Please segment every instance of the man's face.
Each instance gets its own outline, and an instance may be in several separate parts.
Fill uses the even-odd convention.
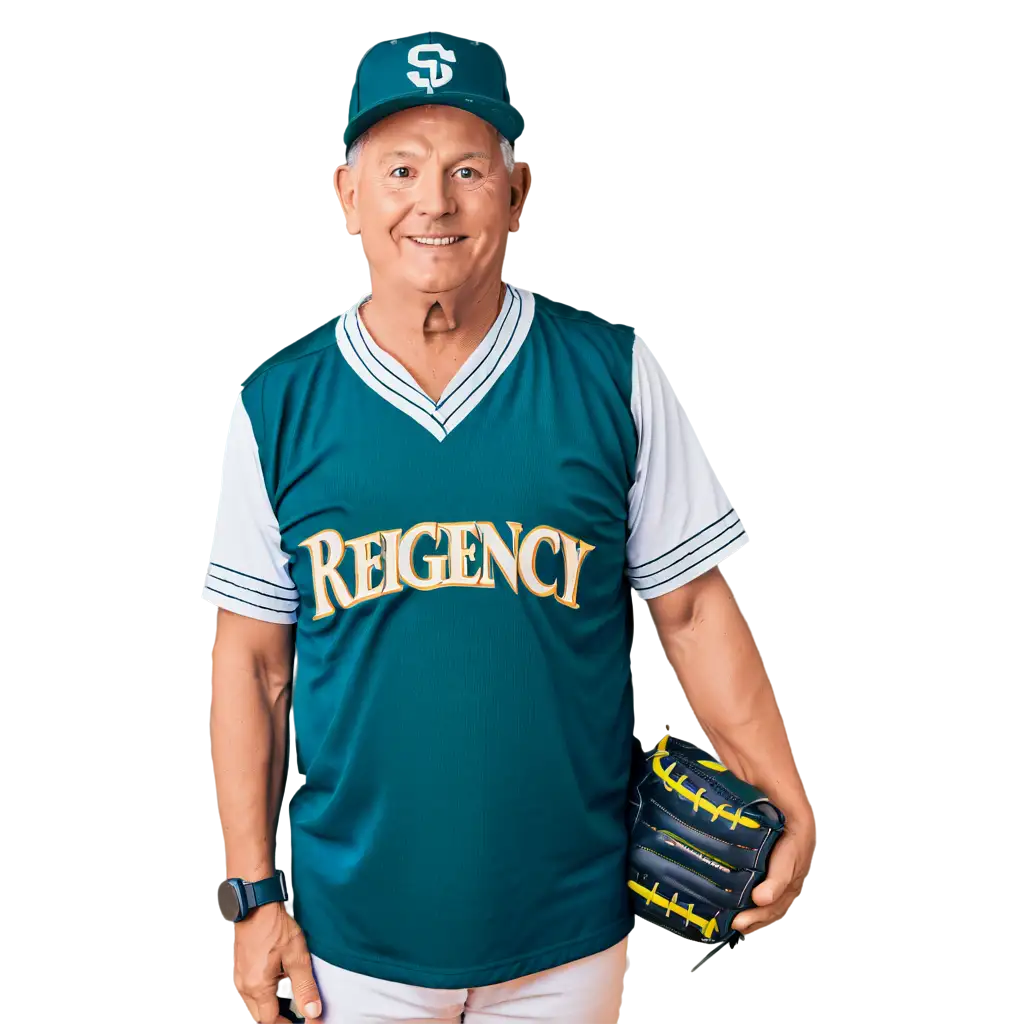
[[[495,127],[462,109],[441,105],[425,105],[402,110],[373,125],[359,155],[354,173],[344,166],[337,171],[336,184],[350,233],[360,233],[364,251],[374,273],[428,293],[455,290],[472,278],[478,280],[503,263],[508,231],[517,229],[519,214],[529,182],[526,164],[517,164],[511,179],[504,164]],[[426,236],[434,236],[434,241],[419,241]]]

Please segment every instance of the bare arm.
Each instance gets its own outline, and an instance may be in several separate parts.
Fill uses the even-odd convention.
[[[275,869],[276,836],[288,766],[289,718],[294,658],[294,626],[262,621],[219,608],[213,656],[213,679],[211,713],[211,741],[218,803],[225,844],[227,875],[251,881],[267,878]],[[279,1023],[277,983],[286,975],[291,979],[295,999],[310,1019],[320,1015],[321,1005],[304,936],[281,902],[260,906],[235,925],[235,984],[254,1020],[264,1024]]]
[[[748,933],[781,916],[799,892],[808,869],[816,840],[814,816],[795,764],[780,711],[752,635],[724,578],[716,567],[683,586],[647,602],[661,642],[697,718],[720,760],[734,773],[763,790],[787,815],[786,829],[770,858],[768,876],[751,894],[761,908],[736,916],[736,929]]]
[[[228,877],[258,880],[273,874],[277,828],[287,770],[289,734],[288,727],[294,654],[294,626],[266,622],[219,609],[213,657],[213,679],[210,727],[212,751],[218,803],[224,837]]]

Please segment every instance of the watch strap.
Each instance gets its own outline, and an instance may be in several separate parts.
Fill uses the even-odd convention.
[[[285,902],[289,898],[283,870],[279,869],[271,877],[254,882],[243,882],[247,904],[250,909],[273,902]]]

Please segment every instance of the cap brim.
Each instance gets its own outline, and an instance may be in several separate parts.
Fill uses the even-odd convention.
[[[347,127],[344,134],[344,142],[347,149],[355,139],[374,123],[400,110],[423,105],[445,105],[458,107],[478,116],[494,125],[505,138],[512,142],[522,133],[524,122],[519,112],[509,104],[485,96],[447,91],[441,94],[404,95],[383,101],[361,112]]]

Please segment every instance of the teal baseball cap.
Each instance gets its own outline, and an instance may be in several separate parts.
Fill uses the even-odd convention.
[[[344,134],[346,150],[355,139],[375,122],[397,111],[418,105],[437,104],[459,107],[486,120],[512,143],[523,132],[523,117],[510,103],[504,66],[497,51],[485,43],[438,32],[428,32],[378,43],[365,53],[358,66],[349,106],[349,121]]]

